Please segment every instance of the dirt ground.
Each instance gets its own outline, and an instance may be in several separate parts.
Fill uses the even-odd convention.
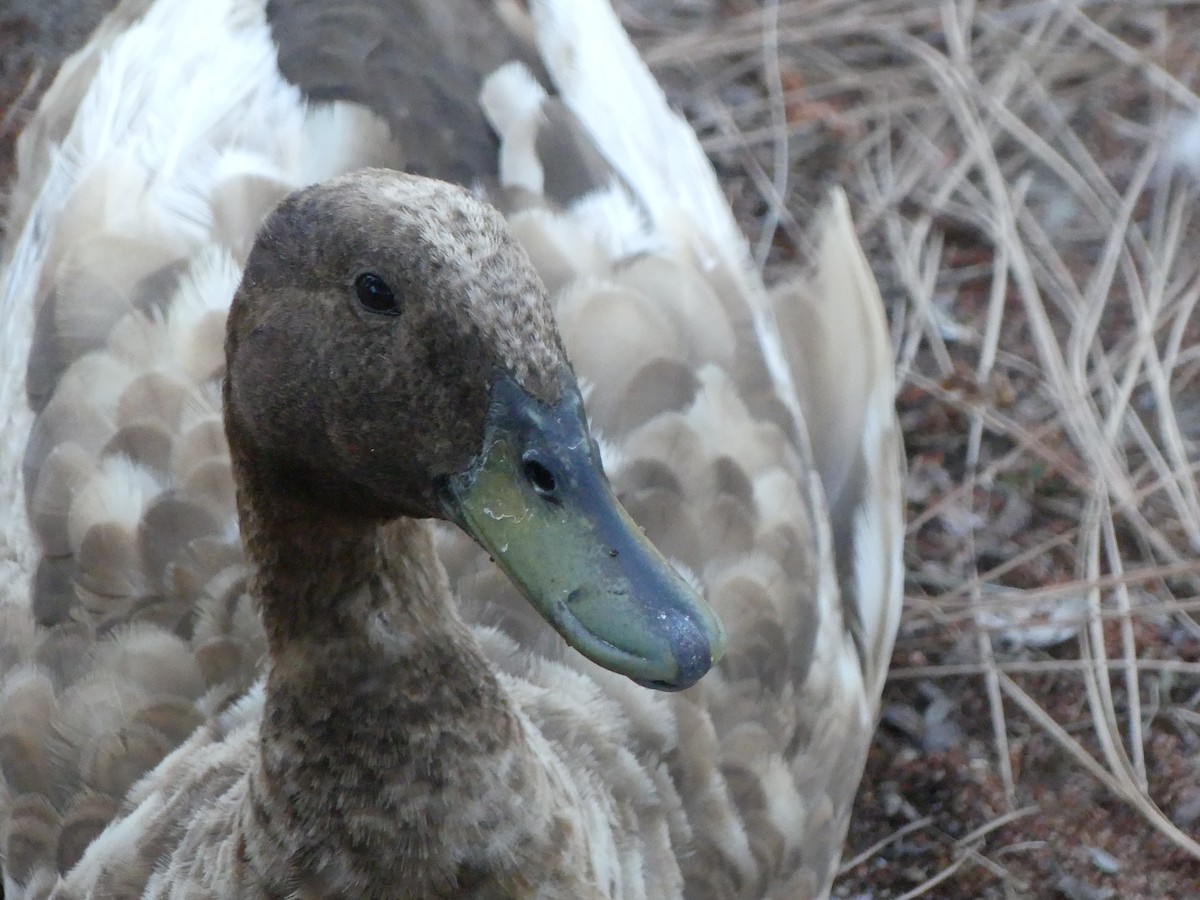
[[[1200,629],[1193,617],[1200,591],[1200,508],[1196,493],[1200,435],[1200,338],[1195,177],[1200,170],[1200,103],[1192,89],[1200,59],[1200,4],[1178,0],[1074,4],[981,0],[934,4],[915,0],[801,0],[777,5],[746,0],[628,0],[617,5],[669,93],[699,131],[768,276],[786,275],[804,262],[805,227],[831,184],[845,185],[892,316],[910,469],[907,607],[835,894],[845,898],[1200,898]],[[0,183],[8,182],[14,136],[65,52],[81,41],[111,1],[0,0]]]
[[[1200,898],[1200,786],[1196,705],[1200,692],[1195,485],[1200,456],[1197,373],[1195,176],[1200,169],[1194,83],[1199,35],[1196,3],[1089,3],[1084,10],[1047,2],[810,2],[718,5],[705,25],[646,19],[635,24],[644,51],[704,139],[751,240],[770,228],[764,269],[784,275],[804,256],[804,227],[830,184],[845,185],[892,317],[903,384],[899,398],[910,469],[907,603],[877,735],[860,790],[835,896],[862,897]]]

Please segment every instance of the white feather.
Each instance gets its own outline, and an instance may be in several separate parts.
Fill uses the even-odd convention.
[[[537,133],[541,120],[541,106],[548,95],[524,65],[514,62],[501,67],[485,79],[480,96],[480,102],[491,125],[504,138],[499,161],[499,172],[501,183],[508,187],[525,189],[535,194],[542,194],[544,182],[544,171],[538,159],[535,147]]]

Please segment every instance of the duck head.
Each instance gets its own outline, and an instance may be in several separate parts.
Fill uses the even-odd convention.
[[[616,500],[587,426],[578,386],[559,340],[543,285],[499,214],[461,189],[432,180],[385,170],[366,170],[291,195],[266,219],[250,255],[230,313],[227,335],[226,420],[238,465],[255,471],[237,473],[267,481],[314,517],[376,523],[399,517],[437,517],[457,523],[487,549],[526,597],[575,649],[597,663],[647,686],[676,690],[694,684],[720,656],[725,635],[714,613],[650,543]]]

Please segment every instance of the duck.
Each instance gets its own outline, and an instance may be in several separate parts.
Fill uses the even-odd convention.
[[[816,227],[813,272],[767,290],[693,131],[669,105],[606,0],[358,0],[338,5],[296,0],[123,0],[58,74],[20,137],[0,300],[0,493],[9,515],[0,530],[0,856],[5,897],[800,898],[828,896],[875,721],[902,604],[903,463],[889,335],[882,300],[840,191]]]

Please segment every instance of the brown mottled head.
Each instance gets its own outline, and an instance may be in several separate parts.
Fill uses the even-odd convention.
[[[489,387],[495,372],[506,372],[533,397],[550,404],[558,400],[565,383],[573,383],[540,280],[498,213],[457,186],[387,170],[364,170],[293,194],[272,213],[259,233],[230,313],[227,335],[226,418],[234,450],[251,467],[267,467],[296,500],[310,499],[328,511],[379,517],[440,515],[434,485],[439,477],[463,470],[481,450]]]
[[[725,635],[715,615],[654,548],[618,503],[603,472],[597,446],[588,433],[580,394],[561,347],[542,285],[498,214],[456,186],[386,171],[364,171],[301,192],[286,200],[267,221],[251,253],[227,330],[226,424],[252,554],[276,560],[289,552],[256,532],[267,518],[288,522],[298,507],[302,523],[436,516],[457,522],[488,550],[530,601],[570,644],[598,663],[653,687],[678,690],[697,681],[720,654]]]

